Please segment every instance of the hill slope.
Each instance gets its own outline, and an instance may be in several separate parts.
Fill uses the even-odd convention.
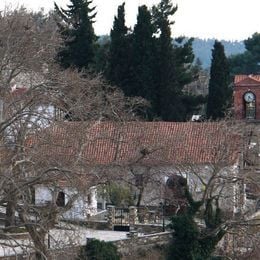
[[[216,39],[208,39],[202,40],[204,39],[195,38],[193,44],[193,50],[196,58],[199,58],[202,63],[203,68],[209,68],[211,64],[211,53],[215,40]],[[232,41],[234,42],[228,41],[224,41],[224,40],[220,42],[224,45],[226,56],[242,53],[245,51],[245,47],[243,41]]]

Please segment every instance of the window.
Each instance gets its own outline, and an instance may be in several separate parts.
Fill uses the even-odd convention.
[[[255,119],[255,109],[256,111],[255,106],[255,101],[247,103],[246,104],[246,119]]]
[[[62,192],[59,192],[57,197],[56,204],[58,207],[64,207],[65,205],[65,193],[61,191]]]
[[[92,203],[92,198],[91,194],[88,194],[87,197],[87,201],[88,205],[91,205]]]

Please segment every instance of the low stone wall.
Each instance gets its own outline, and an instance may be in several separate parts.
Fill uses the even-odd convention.
[[[154,249],[159,248],[166,246],[171,242],[172,238],[172,232],[163,232],[159,233],[140,236],[137,236],[137,233],[134,232],[129,234],[132,236],[127,239],[112,242],[117,246],[120,256],[124,259],[130,260],[131,259],[137,259],[138,256],[143,255],[150,251]],[[68,260],[75,259],[80,249],[80,246],[73,247],[65,248],[57,250],[51,250],[51,255],[49,260]],[[24,255],[10,256],[0,257],[0,260],[10,260],[21,259],[31,260],[35,259],[34,256],[34,252],[29,255]]]
[[[29,237],[30,237],[28,232],[18,233],[1,233],[0,231],[0,239],[8,239],[6,240],[10,239],[14,240],[19,239],[29,239]]]
[[[147,252],[153,248],[164,246],[168,245],[171,242],[172,238],[172,232],[162,232],[160,233],[152,234],[141,236],[136,236],[134,235],[128,239],[112,242],[117,246],[119,254],[123,257],[132,257],[136,256],[141,252]]]
[[[69,260],[76,259],[80,251],[81,246],[75,246],[73,247],[69,247],[61,249],[53,249],[49,251],[50,254],[47,260]],[[28,254],[20,254],[9,256],[0,256],[0,260],[35,260],[35,254],[36,253],[32,252]]]
[[[87,221],[86,224],[87,227],[90,228],[98,230],[110,230],[108,222],[104,221]]]
[[[162,225],[145,224],[135,224],[134,226],[134,230],[136,230],[140,233],[148,234],[159,233],[163,231],[163,229]]]

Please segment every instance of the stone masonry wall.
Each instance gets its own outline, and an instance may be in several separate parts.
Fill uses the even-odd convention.
[[[138,237],[134,235],[128,239],[112,242],[117,246],[118,250],[118,251],[121,256],[126,257],[136,256],[140,250],[144,251],[148,251],[153,248],[161,246],[165,246],[169,244],[171,242],[172,238],[172,232],[162,232],[160,233],[146,235]]]

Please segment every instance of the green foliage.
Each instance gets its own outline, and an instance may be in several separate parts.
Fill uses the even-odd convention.
[[[126,95],[132,95],[128,88],[129,82],[131,79],[131,62],[132,58],[131,45],[130,39],[128,33],[128,29],[125,24],[125,3],[121,4],[123,5],[118,6],[118,10],[117,15],[114,19],[113,27],[110,34],[111,41],[110,46],[108,62],[108,69],[107,67],[106,75],[111,84],[117,85],[119,87],[123,90]]]
[[[109,201],[114,205],[118,207],[127,207],[134,204],[131,190],[128,187],[124,186],[115,183],[111,183],[109,184],[104,186],[103,189],[103,196],[107,196]]]
[[[213,209],[213,199],[207,200],[205,207],[204,215],[204,219],[206,224],[206,228],[199,228],[195,220],[196,215],[202,210],[203,212],[203,208],[204,201],[194,201],[187,187],[185,194],[188,204],[187,210],[183,214],[172,217],[170,227],[174,230],[173,241],[172,245],[169,249],[168,259],[183,260],[202,260],[209,259],[214,251],[217,244],[221,239],[225,233],[221,226],[222,222],[221,215],[221,211],[219,207],[217,201],[215,205],[217,208]]]
[[[153,6],[151,13],[145,5],[139,7],[138,11],[137,22],[132,33],[130,33],[125,25],[125,17],[124,4],[119,6],[117,15],[115,18],[113,28],[111,31],[111,39],[110,52],[108,64],[107,77],[111,83],[120,87],[127,96],[140,96],[149,101],[151,105],[151,109],[144,111],[143,117],[150,120],[157,118],[167,121],[186,121],[187,115],[192,114],[191,110],[197,108],[199,99],[186,98],[182,90],[185,84],[190,83],[194,77],[193,61],[194,57],[192,50],[192,39],[178,38],[173,45],[171,34],[172,16],[177,10],[177,6],[173,6],[170,0],[162,0],[157,6]],[[191,104],[187,109],[186,104]]]
[[[259,62],[260,60],[260,33],[254,33],[251,38],[248,38],[248,39],[244,41],[247,51],[251,53],[255,58],[255,60]]]
[[[102,73],[106,71],[107,71],[108,67],[109,52],[110,46],[110,37],[108,36],[101,36],[100,38],[99,36],[96,52],[94,63],[94,70],[98,73]]]
[[[157,63],[156,72],[157,78],[156,82],[157,94],[157,100],[155,106],[158,116],[162,117],[163,120],[169,121],[173,114],[178,114],[176,110],[180,107],[181,104],[178,99],[178,95],[177,90],[175,86],[176,83],[174,79],[174,55],[171,34],[171,30],[170,25],[173,23],[169,20],[173,14],[177,11],[177,7],[173,7],[170,1],[165,0],[160,2],[157,6],[153,6],[153,17],[154,21],[157,31],[160,35],[156,43],[157,50],[156,65]]]
[[[144,97],[151,101],[155,91],[153,87],[153,82],[154,74],[153,76],[154,68],[154,59],[153,54],[155,50],[155,40],[153,36],[154,30],[153,26],[151,22],[152,17],[146,6],[141,6],[138,10],[137,23],[134,28],[133,35],[132,34],[133,56],[134,78],[133,94]]]
[[[186,94],[182,96],[182,102],[185,109],[184,116],[186,117],[185,119],[189,120],[193,114],[197,114],[201,109],[201,104],[207,103],[206,102],[206,97],[205,97],[201,95],[192,95]]]
[[[232,94],[232,90],[229,86],[230,82],[230,76],[228,62],[224,52],[224,46],[219,42],[215,40],[214,48],[212,51],[212,62],[210,72],[209,90],[207,106],[207,118],[215,120],[220,119],[225,117],[227,110],[230,106]]]
[[[132,36],[132,64],[133,78],[128,93],[133,96],[140,96],[151,102],[152,106],[154,105],[156,98],[155,79],[156,75],[155,70],[155,66],[156,60],[154,55],[155,51],[155,39],[153,35],[155,31],[152,22],[152,18],[151,14],[145,5],[140,6],[138,10],[137,23],[134,28]],[[148,114],[153,111],[147,112]]]
[[[186,39],[182,37],[175,40],[174,45],[171,36],[171,29],[170,25],[172,25],[171,17],[177,10],[177,6],[173,6],[170,0],[163,0],[158,5],[153,7],[153,17],[155,25],[159,34],[156,44],[157,49],[156,76],[157,101],[155,105],[157,113],[157,115],[166,121],[185,121],[187,116],[183,97],[184,95],[182,91],[184,85],[190,83],[193,78],[192,64],[194,59],[192,48],[192,43],[193,39]]]
[[[242,54],[235,55],[231,56],[228,60],[230,68],[231,75],[233,76],[237,74],[250,74],[259,72],[259,66],[255,60],[254,56],[249,52],[247,51]]]
[[[93,64],[94,60],[97,36],[96,38],[93,27],[94,19],[96,15],[95,11],[95,7],[91,8],[92,1],[82,0],[70,0],[71,4],[67,5],[67,10],[58,7],[55,2],[55,11],[57,19],[57,23],[63,42],[64,46],[60,49],[57,55],[57,60],[63,68],[74,67],[80,69],[89,69],[91,64]]]
[[[172,15],[174,15],[177,10],[177,6],[173,6],[171,0],[161,0],[161,1],[157,6],[153,6],[152,8],[154,23],[157,27],[160,32],[161,28],[165,26],[165,23],[166,21],[168,26],[172,24],[174,24],[174,22],[169,19]]]
[[[88,242],[86,246],[82,247],[79,255],[77,259],[80,260],[86,259],[91,260],[119,260],[120,258],[117,252],[117,247],[110,242],[106,242],[97,240],[92,240]]]
[[[229,62],[231,70],[232,75],[237,74],[256,74],[260,72],[260,63],[259,65],[260,59],[260,33],[254,33],[251,37],[244,41],[245,46],[247,50],[243,53],[238,55],[234,55],[229,58]]]
[[[172,222],[171,227],[174,231],[174,241],[172,246],[170,250],[170,254],[168,259],[173,259],[180,260],[185,259],[189,260],[190,259],[194,259],[193,256],[198,246],[198,241],[197,239],[199,232],[195,222],[194,221],[188,214],[184,214],[184,215],[172,217],[171,222]]]

